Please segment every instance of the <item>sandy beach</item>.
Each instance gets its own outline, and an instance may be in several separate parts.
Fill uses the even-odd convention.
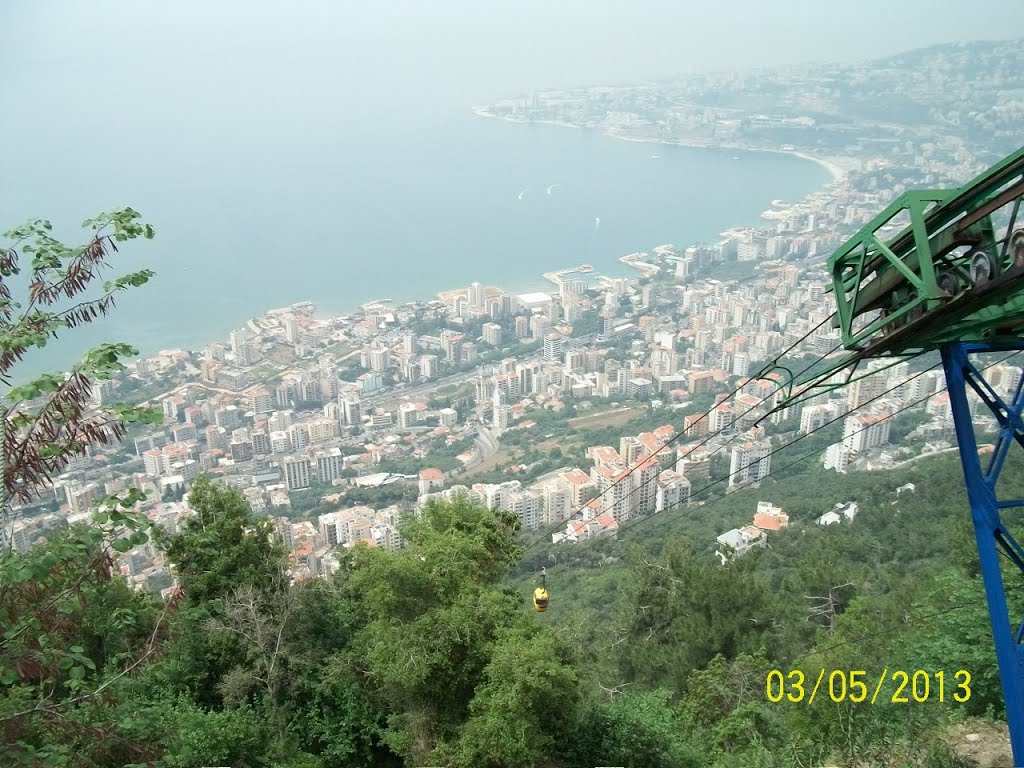
[[[603,132],[610,137],[632,142],[705,149],[728,150],[750,152],[767,152],[790,155],[802,158],[818,164],[827,170],[832,177],[832,183],[841,182],[847,174],[847,170],[837,163],[835,158],[827,158],[814,155],[798,150],[787,150],[774,148],[752,147],[740,145],[715,143],[693,139],[685,140],[668,141],[652,138],[624,136],[614,131],[607,131]]]
[[[833,184],[843,182],[848,172],[841,163],[850,159],[822,157],[798,150],[787,150],[778,148],[758,147],[716,143],[694,139],[686,139],[671,141],[648,137],[625,136],[613,130],[604,130],[603,133],[609,137],[631,142],[705,149],[728,150],[751,152],[768,152],[795,156],[816,163],[824,168],[831,175]],[[521,118],[497,115],[489,111],[486,106],[472,107],[473,113],[481,117],[502,120],[507,122],[521,124],[531,122],[541,124],[580,129],[584,126],[563,121],[537,120],[532,121]]]

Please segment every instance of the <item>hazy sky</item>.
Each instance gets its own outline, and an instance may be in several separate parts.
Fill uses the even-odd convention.
[[[444,248],[469,202],[427,206],[453,178],[465,179],[475,200],[493,186],[506,205],[523,186],[552,183],[553,166],[536,170],[537,179],[523,177],[534,157],[505,168],[504,147],[486,145],[469,107],[542,88],[642,81],[685,72],[769,67],[807,61],[868,59],[941,42],[1024,34],[1024,0],[861,0],[841,4],[836,0],[625,0],[613,4],[596,0],[361,0],[0,0],[0,159],[0,230],[32,216],[51,218],[58,236],[78,241],[77,223],[99,211],[131,203],[158,227],[157,242],[131,249],[159,264],[160,285],[120,305],[124,323],[146,322],[155,339],[184,312],[192,333],[206,332],[203,314],[176,302],[192,296],[199,264],[218,298],[238,299],[226,324],[240,322],[246,313],[305,297],[308,277],[298,269],[291,289],[263,280],[257,264],[281,265],[279,253],[340,254],[352,260],[379,247],[390,231],[422,222],[403,242],[406,248]],[[476,239],[455,257],[473,260],[480,240]],[[597,169],[612,161],[598,152],[590,164]],[[613,216],[595,199],[609,231]]]
[[[0,52],[0,81],[26,64],[52,66],[64,75],[81,66],[91,74],[107,66],[108,80],[92,80],[91,95],[98,103],[119,97],[110,87],[128,77],[133,63],[190,73],[190,61],[220,61],[228,70],[232,61],[260,50],[269,70],[300,72],[314,65],[325,47],[342,48],[349,70],[367,90],[383,89],[396,98],[398,84],[477,102],[523,89],[655,78],[683,71],[767,66],[825,59],[864,59],[940,42],[1004,37],[1024,32],[1024,3],[1019,0],[974,0],[969,3],[927,0],[861,0],[845,3],[822,0],[712,0],[634,0],[613,3],[596,0],[520,0],[511,3],[482,0],[364,0],[358,3],[305,0],[177,0],[157,3],[140,0],[70,0],[65,1],[5,0],[0,4],[0,27],[5,33]],[[0,82],[0,96],[8,89]]]

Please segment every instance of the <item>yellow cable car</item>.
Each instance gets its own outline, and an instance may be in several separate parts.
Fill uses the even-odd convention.
[[[545,612],[548,606],[549,598],[547,590],[543,587],[539,587],[535,589],[533,597],[533,605],[536,612]]]
[[[534,590],[533,597],[533,602],[534,610],[539,613],[547,610],[549,602],[549,595],[545,585],[546,577],[546,568],[542,568],[541,575],[541,585]]]

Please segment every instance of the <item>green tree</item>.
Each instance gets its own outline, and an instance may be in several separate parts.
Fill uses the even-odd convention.
[[[161,622],[150,599],[132,592],[114,574],[112,557],[148,540],[149,521],[132,510],[144,496],[135,490],[102,502],[93,527],[76,527],[25,554],[11,551],[18,505],[32,502],[73,457],[94,443],[110,444],[122,438],[131,422],[159,423],[160,414],[123,404],[92,409],[89,402],[94,384],[111,379],[125,367],[121,360],[138,352],[126,344],[103,344],[89,351],[67,372],[42,374],[7,390],[0,398],[3,475],[0,490],[0,680],[6,695],[0,698],[0,752],[16,763],[61,765],[73,760],[84,766],[94,761],[132,762],[152,752],[126,719],[118,701],[125,682],[159,647]],[[91,232],[83,246],[69,246],[54,238],[50,222],[36,219],[4,234],[0,250],[0,382],[9,387],[19,377],[17,363],[64,332],[110,313],[119,292],[145,284],[154,273],[145,269],[108,280],[95,292],[95,282],[108,266],[108,256],[126,241],[155,234],[133,209],[124,208],[82,223]]]
[[[3,234],[8,244],[0,247],[0,383],[10,386],[17,377],[16,366],[31,350],[41,348],[67,330],[90,322],[109,313],[119,292],[146,284],[153,274],[149,269],[132,272],[103,283],[100,294],[85,298],[103,269],[110,268],[106,258],[122,243],[140,237],[153,238],[153,227],[139,221],[139,213],[126,207],[82,222],[91,233],[84,246],[68,246],[52,236],[50,221],[34,220]],[[0,399],[0,421],[2,425],[3,477],[0,486],[0,542],[10,549],[15,504],[28,502],[64,468],[71,457],[84,451],[90,443],[110,444],[124,436],[127,423],[142,420],[157,422],[160,416],[144,409],[119,404],[90,412],[88,402],[95,382],[108,380],[125,368],[122,359],[138,353],[130,345],[109,343],[90,350],[68,372],[43,374],[12,388]],[[18,300],[14,295],[20,283],[26,295]],[[27,267],[22,265],[22,257],[31,257]]]
[[[561,742],[574,727],[580,692],[577,676],[577,661],[557,636],[534,625],[525,625],[503,634],[496,643],[469,707],[470,716],[461,732],[457,749],[457,763],[468,768],[530,768],[541,764],[561,746]]]
[[[309,582],[294,594],[295,620],[290,623],[285,639],[288,656],[288,672],[291,682],[292,729],[310,753],[319,756],[327,766],[342,765],[348,768],[376,768],[400,764],[399,759],[382,742],[387,723],[387,712],[363,684],[363,661],[352,645],[355,634],[363,624],[357,603],[337,581],[318,581]]]
[[[709,764],[708,758],[692,745],[695,733],[685,731],[678,716],[670,705],[671,691],[656,689],[652,691],[621,692],[609,700],[590,699],[582,709],[578,722],[564,748],[565,764],[574,766],[613,765],[641,765],[653,768],[695,768]],[[684,738],[684,733],[690,740],[690,744]]]
[[[652,559],[637,550],[631,552],[636,576],[630,602],[632,606],[628,620],[628,635],[635,643],[634,652],[622,656],[622,667],[628,679],[673,685],[677,693],[681,692],[690,673],[701,668],[719,654],[731,660],[741,653],[756,651],[762,643],[771,642],[774,596],[754,573],[758,554],[753,553],[722,566],[713,560],[693,557],[677,540],[668,542],[660,557]]]
[[[111,498],[101,504],[94,526],[77,526],[25,554],[13,552],[0,558],[0,625],[5,629],[0,640],[0,682],[6,694],[0,700],[0,750],[16,764],[63,766],[73,759],[82,765],[134,762],[154,754],[131,716],[121,705],[127,679],[161,649],[166,631],[163,616],[151,597],[133,591],[115,574],[112,555],[147,541],[148,519],[129,510],[142,497],[137,491],[121,499]]]
[[[261,675],[255,668],[262,660],[263,643],[252,645],[236,633],[211,631],[211,622],[228,622],[233,600],[239,590],[252,589],[262,597],[282,588],[285,554],[275,537],[272,519],[254,517],[245,499],[237,489],[216,485],[205,475],[194,482],[188,502],[195,513],[174,536],[161,535],[158,539],[175,571],[184,596],[184,609],[176,614],[172,623],[175,643],[154,672],[154,686],[189,696],[201,706],[217,709],[236,701],[241,679],[247,671],[250,678]],[[261,622],[270,621],[262,612],[257,617]],[[243,659],[250,666],[238,669]]]
[[[499,584],[523,552],[514,539],[519,525],[514,515],[489,510],[460,497],[449,503],[432,502],[425,507],[421,519],[410,522],[402,532],[410,546],[396,553],[358,547],[345,571],[345,590],[357,603],[366,623],[353,640],[370,685],[393,713],[383,738],[392,750],[422,765],[436,748],[453,744],[490,659],[496,636],[523,616],[519,596]]]
[[[781,708],[767,701],[765,681],[768,672],[774,666],[763,652],[752,655],[742,654],[730,661],[719,655],[703,669],[694,673],[688,682],[681,706],[682,719],[688,732],[698,735],[701,743],[710,748],[711,754],[748,753],[757,750],[763,744],[776,745],[797,740],[796,734],[787,732]]]
[[[167,557],[176,569],[179,582],[191,604],[200,605],[215,600],[222,600],[240,587],[250,586],[265,590],[279,583],[284,568],[285,554],[283,547],[276,543],[274,522],[269,518],[256,518],[239,490],[215,484],[208,476],[199,476],[189,492],[189,505],[196,512],[175,536],[165,539]]]
[[[915,608],[915,613],[929,617],[916,631],[903,637],[899,644],[899,652],[907,661],[906,669],[947,670],[950,678],[959,670],[967,670],[971,677],[971,695],[962,708],[971,714],[980,715],[989,710],[998,716],[1005,716],[999,672],[993,649],[994,643],[981,577],[971,577],[953,569],[948,569],[934,580],[927,594]],[[1014,594],[1019,596],[1022,590],[1017,584],[1009,597],[1012,604]]]

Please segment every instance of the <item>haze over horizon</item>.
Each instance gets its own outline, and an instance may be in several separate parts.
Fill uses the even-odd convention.
[[[417,263],[442,255],[449,274],[425,284],[420,266],[404,272],[407,283],[425,291],[489,276],[473,272],[474,259],[508,262],[531,280],[546,270],[619,255],[662,242],[696,240],[756,216],[773,198],[807,194],[821,175],[789,158],[759,166],[774,188],[753,189],[736,169],[678,170],[655,185],[611,157],[630,152],[571,135],[543,140],[479,126],[469,107],[534,90],[657,79],[688,71],[771,67],[815,60],[865,59],[946,41],[998,36],[972,5],[929,14],[922,0],[887,8],[878,0],[843,9],[801,0],[764,7],[729,1],[708,8],[645,0],[618,8],[573,0],[553,6],[532,0],[509,7],[455,1],[426,6],[390,0],[367,7],[318,1],[288,6],[251,2],[148,4],[101,0],[92,4],[5,2],[0,21],[8,34],[0,53],[0,101],[9,109],[0,137],[8,156],[0,189],[0,231],[37,216],[51,219],[60,235],[78,241],[77,223],[99,211],[130,203],[158,228],[155,244],[129,249],[129,265],[155,267],[158,278],[136,295],[126,295],[113,319],[73,335],[75,347],[113,334],[148,348],[172,326],[179,339],[209,340],[262,309],[316,296],[318,274],[377,252],[401,269],[396,252]],[[525,186],[561,182],[568,201],[573,181],[559,166],[617,169],[599,184],[578,174],[575,182],[591,196],[568,215],[584,220],[589,239],[580,238],[564,217],[531,221],[528,238],[508,247],[532,254],[533,264],[498,251],[478,256],[476,242],[509,241],[510,213],[500,206]],[[700,227],[670,211],[654,222],[650,212],[676,198],[677,211],[690,198],[684,182],[705,188],[714,183],[713,213],[690,211]],[[368,272],[361,286],[349,281],[331,289],[345,307],[383,294]],[[986,16],[1021,16],[1016,2],[991,0]],[[218,301],[196,292],[199,268]],[[601,243],[592,242],[594,216],[602,216]],[[634,208],[621,207],[622,190],[646,190],[645,195],[627,194]],[[290,271],[278,270],[282,253],[291,254]],[[614,243],[616,219],[630,226]],[[329,261],[323,250],[346,255]]]
[[[617,6],[574,0],[553,4],[530,0],[512,6],[448,0],[427,5],[389,0],[371,4],[304,2],[283,7],[273,3],[232,0],[212,5],[194,0],[159,6],[107,0],[85,4],[66,2],[41,4],[15,0],[0,10],[5,29],[13,30],[0,53],[0,72],[16,63],[75,65],[76,72],[61,72],[76,77],[93,65],[113,64],[133,56],[133,71],[115,73],[128,82],[161,60],[169,71],[195,61],[228,63],[232,55],[259,51],[270,65],[285,65],[284,78],[299,74],[327,43],[343,47],[367,91],[401,80],[417,84],[458,73],[458,81],[444,81],[444,89],[459,99],[488,100],[522,90],[620,83],[701,71],[785,66],[804,62],[866,60],[939,43],[1005,38],[1004,29],[1022,29],[1024,8],[1013,0],[984,0],[968,5],[946,4],[938,14],[927,0],[908,0],[899,4],[870,0],[847,6],[801,0],[762,4],[725,0],[711,5],[643,0]],[[105,89],[94,81],[89,96],[98,100]],[[0,82],[0,98],[10,96],[10,83]],[[1004,18],[1007,24],[993,27],[991,18]]]

